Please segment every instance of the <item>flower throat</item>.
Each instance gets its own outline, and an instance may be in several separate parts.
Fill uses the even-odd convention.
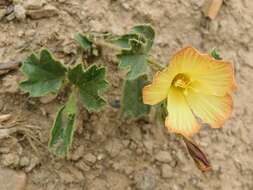
[[[190,79],[187,75],[183,73],[178,73],[180,74],[177,74],[174,78],[172,82],[172,86],[179,89],[183,90],[187,88],[190,83],[191,80]]]

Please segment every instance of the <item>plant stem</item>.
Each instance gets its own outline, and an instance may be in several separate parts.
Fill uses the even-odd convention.
[[[152,58],[149,57],[148,59],[148,63],[155,66],[160,69],[164,69],[165,67],[165,66],[157,62]]]
[[[122,49],[108,42],[101,40],[97,40],[93,42],[96,44],[94,45],[106,47],[112,49],[116,51],[119,51],[119,53]]]

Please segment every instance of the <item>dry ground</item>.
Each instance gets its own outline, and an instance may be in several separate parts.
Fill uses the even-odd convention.
[[[47,4],[53,5],[58,9],[59,15],[37,20],[27,18],[23,21],[14,20],[10,21],[4,20],[0,21],[0,62],[7,62],[11,60],[21,60],[33,51],[38,51],[42,46],[47,47],[67,62],[72,58],[75,45],[72,40],[73,36],[76,32],[96,31],[100,32],[107,31],[115,33],[124,33],[137,23],[151,23],[156,30],[156,38],[153,50],[155,57],[165,64],[173,52],[187,45],[191,45],[205,52],[216,46],[224,58],[233,61],[235,65],[238,90],[234,98],[234,111],[232,116],[222,129],[213,130],[205,126],[195,138],[206,152],[214,168],[214,172],[203,174],[197,169],[185,149],[181,140],[161,127],[143,120],[120,122],[118,115],[119,110],[108,105],[101,113],[83,114],[82,122],[78,126],[70,156],[67,160],[55,159],[46,149],[50,127],[53,121],[56,111],[63,100],[61,96],[47,104],[23,94],[17,88],[17,82],[21,77],[20,71],[14,71],[0,78],[0,115],[8,113],[20,120],[19,132],[11,135],[15,138],[0,140],[0,165],[9,167],[26,172],[28,176],[27,190],[132,190],[136,189],[143,190],[203,190],[253,190],[253,184],[253,99],[253,95],[253,67],[253,0],[226,0],[217,18],[211,22],[205,19],[201,11],[204,0],[108,0],[47,0]],[[118,71],[116,63],[105,55],[100,61],[106,64],[109,72],[108,79],[112,84],[106,95],[108,100],[112,102],[119,99],[123,73]],[[23,131],[24,126],[27,131]]]

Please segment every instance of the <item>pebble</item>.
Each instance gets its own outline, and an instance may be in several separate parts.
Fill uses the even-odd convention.
[[[172,167],[167,164],[163,164],[161,168],[161,173],[163,178],[169,178],[173,176],[173,172]]]
[[[16,19],[20,21],[24,21],[26,17],[26,12],[23,6],[19,4],[18,4],[14,6],[14,12]]]
[[[154,173],[149,169],[145,169],[145,170],[141,172],[137,172],[137,174],[135,176],[136,189],[139,190],[154,190],[156,186],[156,181]]]
[[[28,157],[21,157],[19,165],[22,167],[25,167],[29,165],[30,163],[30,161]]]
[[[33,155],[30,160],[30,164],[25,168],[25,171],[28,172],[32,171],[40,162],[40,159],[37,157]]]
[[[6,14],[6,9],[0,9],[0,22],[2,19]]]
[[[11,13],[7,16],[6,17],[7,21],[11,21],[15,19],[16,17],[14,12]]]
[[[90,166],[89,166],[82,160],[81,160],[75,164],[76,167],[81,170],[85,172],[88,172],[90,170]]]
[[[84,160],[87,161],[88,164],[94,164],[96,161],[96,156],[95,156],[91,153],[89,153],[84,156]]]
[[[0,6],[6,6],[10,4],[9,0],[1,0],[0,2]]]
[[[100,154],[97,156],[97,160],[100,161],[104,159],[105,157],[105,155],[104,154]]]
[[[120,140],[115,138],[116,139],[112,139],[106,143],[108,144],[105,145],[105,149],[110,156],[113,157],[117,156],[119,154],[123,147],[123,145],[122,145]]]
[[[57,96],[57,94],[56,94],[50,93],[52,94],[49,94],[40,98],[40,102],[44,104],[47,104],[53,101]]]
[[[74,176],[68,172],[59,172],[59,175],[61,179],[64,183],[72,183],[76,181],[75,176]]]
[[[1,91],[4,93],[8,92],[9,93],[17,93],[19,91],[19,87],[18,78],[16,75],[7,75],[7,76],[3,78],[3,83],[2,87],[3,86]]]
[[[25,3],[25,5],[24,5],[27,10],[34,10],[41,9],[46,2],[44,1],[46,0],[26,0]]]
[[[152,140],[146,140],[143,142],[145,149],[146,147],[147,152],[151,154],[153,151],[154,144]]]
[[[10,120],[12,116],[11,114],[2,114],[4,115],[0,115],[0,123]]]
[[[71,156],[71,160],[76,161],[77,161],[83,157],[84,153],[84,146],[82,145],[80,146],[73,152]]]
[[[7,166],[11,166],[15,167],[18,166],[19,162],[19,158],[18,154],[13,153],[10,153],[2,155],[2,165]]]
[[[74,167],[70,166],[68,168],[71,173],[75,176],[76,181],[83,181],[84,180],[84,176],[81,171]]]
[[[27,179],[26,174],[22,172],[17,172],[13,170],[10,169],[0,168],[0,189],[3,190],[25,190],[26,183]]]
[[[161,151],[157,153],[155,157],[156,160],[160,162],[167,163],[171,162],[173,160],[171,156],[171,154],[166,151]]]
[[[37,10],[27,10],[27,15],[31,17],[31,19],[36,19],[49,18],[55,16],[59,15],[58,14],[58,9],[55,7],[51,5],[47,5],[42,8]]]

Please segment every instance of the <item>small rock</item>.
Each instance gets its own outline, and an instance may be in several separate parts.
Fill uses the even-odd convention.
[[[8,0],[1,0],[0,2],[0,6],[6,6],[10,4],[10,1]]]
[[[12,4],[16,5],[17,4],[22,4],[23,0],[12,0]]]
[[[125,166],[123,169],[126,175],[131,175],[129,174],[133,173],[134,169],[133,167],[129,166]]]
[[[111,157],[114,157],[118,155],[123,147],[123,145],[122,145],[120,140],[115,138],[116,139],[110,139],[105,146],[105,148],[108,153]]]
[[[19,162],[19,156],[17,154],[13,153],[10,153],[2,155],[2,164],[5,166],[14,166],[12,167],[18,166]]]
[[[163,164],[161,168],[161,173],[163,178],[169,178],[173,176],[173,171],[171,167],[172,166],[170,166],[167,164]]]
[[[26,0],[25,3],[25,8],[29,10],[34,10],[41,9],[46,2],[44,1],[46,0]]]
[[[0,123],[7,121],[11,118],[12,115],[10,114],[2,114],[4,115],[0,115]]]
[[[131,139],[136,142],[138,142],[142,141],[142,136],[140,128],[136,127],[132,127],[131,129],[130,136],[131,134]]]
[[[23,21],[24,21],[26,17],[26,12],[23,6],[19,4],[18,4],[14,6],[14,11],[15,17],[18,19],[16,20]]]
[[[94,164],[96,161],[96,156],[95,156],[91,153],[89,153],[84,156],[84,160],[88,162],[88,164]]]
[[[6,14],[6,9],[0,9],[0,22],[1,20]]]
[[[6,17],[7,21],[11,21],[15,19],[16,17],[14,12],[11,13],[7,16]]]
[[[59,15],[58,14],[58,9],[55,7],[51,5],[47,5],[45,6],[41,9],[37,10],[27,10],[27,15],[31,17],[32,19],[36,19],[49,18],[55,16]]]
[[[147,140],[143,142],[145,149],[146,147],[147,152],[151,154],[153,151],[154,144],[152,140]]]
[[[168,163],[172,161],[173,160],[170,154],[171,153],[169,153],[166,151],[161,151],[157,153],[155,157],[156,160],[160,162]]]
[[[71,173],[75,176],[76,181],[79,181],[77,182],[82,181],[84,180],[84,177],[81,171],[74,167],[70,166],[68,168]]]
[[[22,157],[20,160],[19,166],[20,165],[21,167],[25,167],[28,166],[30,163],[30,161],[28,157]]]
[[[26,172],[29,172],[35,168],[40,162],[39,158],[33,155],[31,158],[30,163],[25,169]]]
[[[131,142],[127,139],[128,140],[122,140],[122,143],[124,147],[128,147],[130,143]]]
[[[8,147],[0,147],[0,153],[5,154],[6,154],[10,152],[10,148]]]
[[[12,93],[17,93],[19,90],[18,77],[15,75],[9,75],[5,77],[4,76],[3,82],[2,89],[1,91],[5,93],[5,92]]]
[[[135,181],[137,190],[154,190],[156,186],[156,181],[154,173],[149,169],[145,169],[144,171],[138,172],[137,173],[135,176]]]
[[[97,160],[100,161],[104,159],[105,157],[105,155],[104,154],[100,154],[97,156]]]
[[[83,157],[84,153],[84,146],[82,145],[78,147],[73,153],[71,157],[71,160],[76,161]]]
[[[0,168],[0,189],[3,190],[25,190],[26,183],[27,179],[26,174],[22,172],[17,172],[13,170],[2,168]]]
[[[90,170],[90,166],[89,166],[82,160],[81,160],[75,164],[76,167],[81,170],[85,172],[89,171]]]
[[[14,7],[15,6],[11,5],[7,7],[6,10],[6,15],[8,15],[14,12]]]
[[[40,98],[40,102],[44,104],[47,104],[53,101],[57,96],[57,94],[56,94],[50,93],[52,94],[49,94]]]
[[[75,177],[71,174],[68,172],[59,172],[59,175],[61,179],[64,183],[72,183],[76,181]]]

